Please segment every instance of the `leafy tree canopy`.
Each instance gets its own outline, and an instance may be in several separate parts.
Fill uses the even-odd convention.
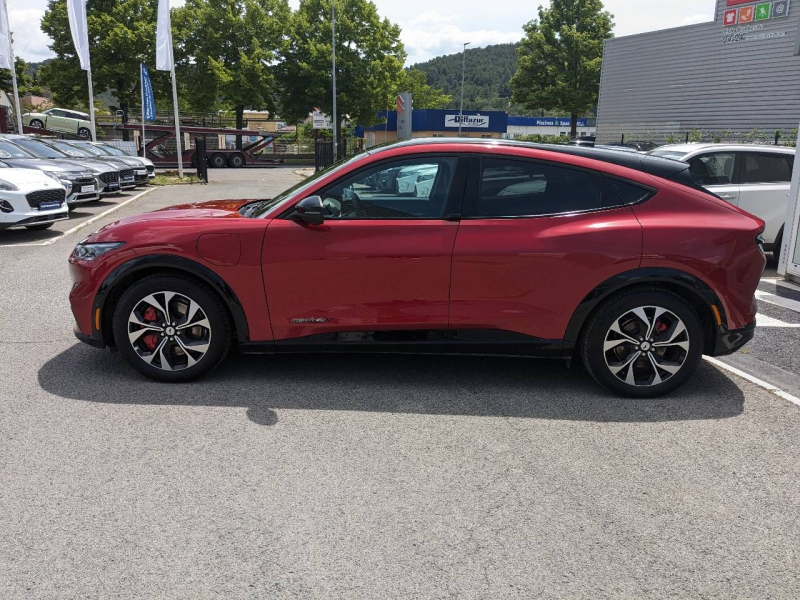
[[[576,135],[576,116],[591,109],[597,102],[604,39],[612,38],[613,15],[604,10],[601,0],[553,0],[549,8],[539,7],[538,12],[539,18],[526,24],[524,28],[526,35],[519,47],[517,70],[511,81],[514,100],[530,108],[542,107],[569,112],[573,120],[571,135]]]
[[[397,93],[410,92],[413,96],[413,105],[415,109],[437,109],[446,108],[450,105],[452,98],[450,94],[445,94],[442,90],[434,88],[428,84],[428,78],[425,72],[412,68],[403,71],[401,75],[397,90]]]
[[[38,95],[42,93],[41,87],[38,82],[37,78],[29,72],[29,68],[25,60],[19,57],[15,57],[15,70],[17,78],[18,90],[21,97],[27,94]],[[7,69],[0,69],[0,88],[7,92],[10,97],[13,93],[13,88],[11,71]]]

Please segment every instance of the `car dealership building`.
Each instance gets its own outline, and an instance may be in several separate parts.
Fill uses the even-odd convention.
[[[600,142],[620,141],[623,134],[629,139],[644,138],[663,143],[669,134],[680,140],[690,130],[741,133],[760,130],[767,139],[781,129],[787,137],[800,119],[800,0],[717,0],[715,19],[711,22],[611,39],[605,42],[599,97],[597,137]]]

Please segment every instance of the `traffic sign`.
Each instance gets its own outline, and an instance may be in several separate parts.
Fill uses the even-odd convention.
[[[740,24],[753,22],[754,17],[754,6],[747,6],[739,9],[739,22]]]
[[[726,10],[724,13],[724,26],[729,26],[736,25],[738,21],[737,16],[738,12],[735,8],[731,10]]]
[[[756,5],[755,10],[755,20],[758,21],[766,20],[770,18],[771,6],[771,2],[767,2]]]

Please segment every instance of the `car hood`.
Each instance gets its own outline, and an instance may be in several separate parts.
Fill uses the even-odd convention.
[[[11,168],[6,169],[0,169],[0,179],[7,181],[22,189],[33,187],[38,189],[45,188],[62,188],[61,184],[57,182],[43,172],[35,169]]]
[[[85,172],[89,173],[91,170],[88,166],[84,166],[78,163],[64,159],[13,158],[3,159],[4,162],[15,167],[36,169],[54,172]]]
[[[90,169],[102,173],[104,173],[118,170],[118,167],[103,160],[83,158],[77,158],[73,159],[68,159],[68,162],[72,163],[78,166],[81,166],[85,169]]]
[[[146,166],[140,159],[133,157],[129,157],[115,156],[113,157],[108,157],[123,162],[133,168],[137,167],[141,168]]]

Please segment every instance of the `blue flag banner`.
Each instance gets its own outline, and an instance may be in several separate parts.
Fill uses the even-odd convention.
[[[147,67],[142,62],[141,67],[142,91],[143,115],[143,121],[154,121],[156,116],[156,110],[152,85]]]

